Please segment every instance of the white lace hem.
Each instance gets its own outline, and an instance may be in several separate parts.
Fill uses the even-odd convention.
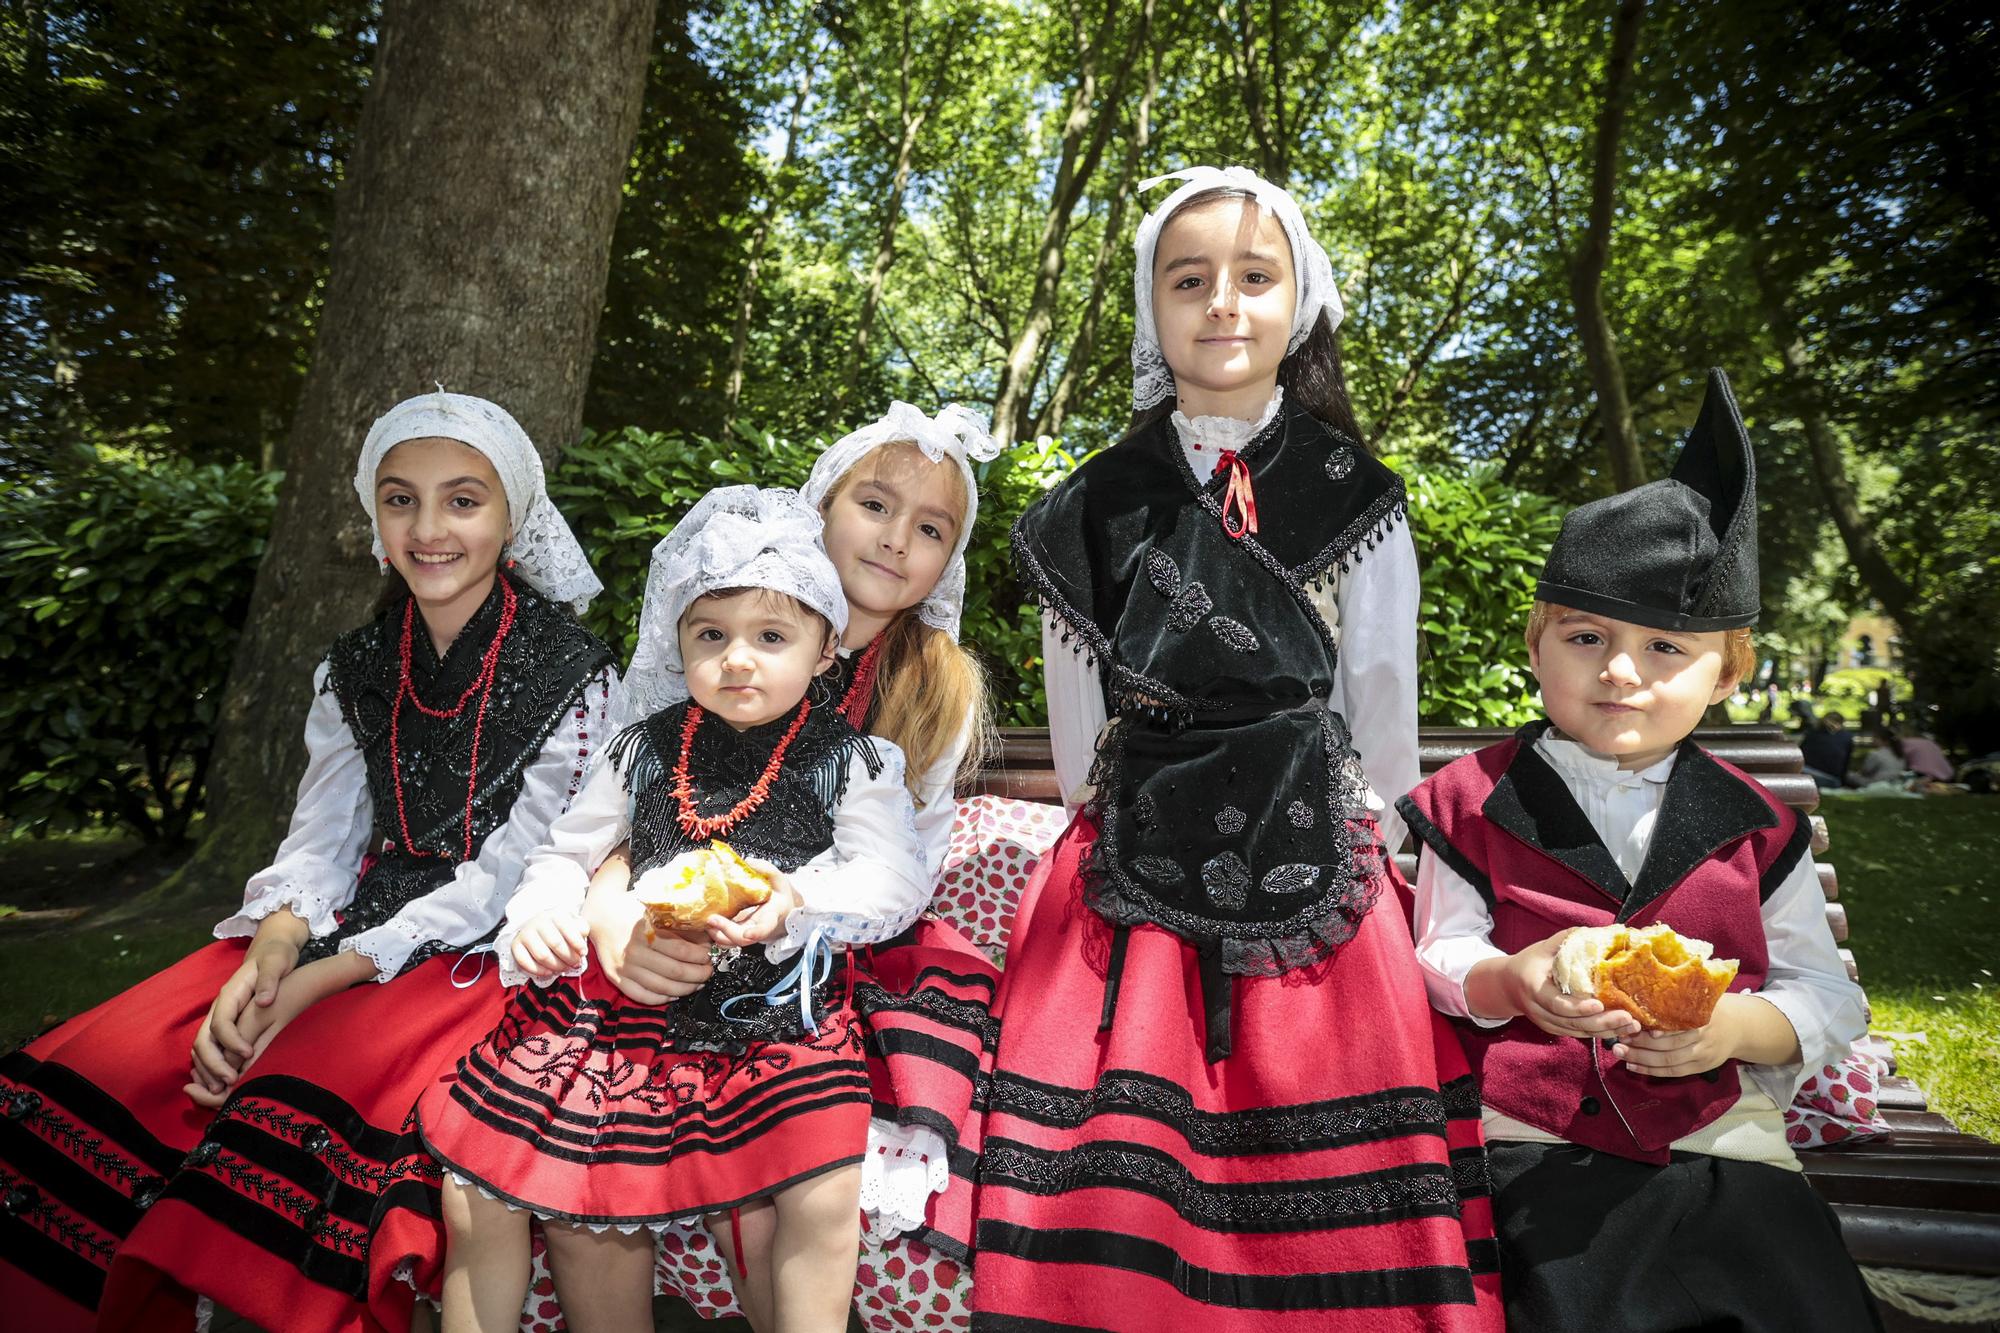
[[[436,936],[398,916],[382,925],[343,940],[338,947],[337,953],[353,952],[369,960],[377,969],[374,981],[379,984],[388,982],[400,974],[415,951]]]
[[[1172,413],[1171,420],[1183,449],[1219,454],[1224,450],[1240,452],[1266,427],[1279,411],[1284,400],[1284,389],[1277,387],[1259,417],[1254,420],[1243,420],[1235,417],[1204,415],[1191,418],[1177,409]],[[1207,480],[1200,469],[1195,469],[1197,480]]]
[[[949,1184],[948,1148],[941,1135],[925,1127],[896,1125],[880,1118],[871,1118],[862,1170],[860,1205],[867,1217],[869,1233],[882,1240],[892,1239],[924,1225],[930,1197],[945,1192]]]
[[[238,913],[216,925],[212,933],[216,940],[254,936],[263,921],[278,910],[287,909],[306,920],[310,934],[315,938],[330,934],[338,928],[335,912],[336,904],[323,895],[301,886],[288,884],[260,892],[255,902],[246,902]]]
[[[674,1228],[701,1225],[700,1215],[655,1221],[623,1223],[598,1223],[580,1222],[564,1217],[548,1214],[500,1196],[478,1182],[467,1178],[455,1171],[444,1167],[444,1173],[461,1186],[473,1190],[513,1212],[523,1213],[546,1222],[584,1229],[600,1234],[613,1230],[629,1236],[643,1230],[658,1235]]]

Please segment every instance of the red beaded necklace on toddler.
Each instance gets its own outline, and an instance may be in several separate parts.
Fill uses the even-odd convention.
[[[697,813],[689,767],[692,741],[705,715],[700,706],[691,702],[683,726],[679,753],[673,773],[677,821],[687,836],[704,841],[729,832],[764,803],[789,748],[801,730],[810,711],[810,699],[804,699],[791,724],[774,749],[760,777],[743,800],[721,815],[706,818]],[[874,680],[884,636],[878,634],[861,656],[852,682],[835,711],[858,727],[855,711],[865,714],[872,701]]]
[[[683,727],[679,753],[673,772],[673,792],[677,804],[676,819],[685,834],[694,840],[705,841],[727,833],[765,802],[786,753],[804,725],[810,710],[810,699],[803,699],[789,727],[774,749],[762,773],[744,799],[720,816],[705,817],[698,814],[689,769],[689,761],[693,739],[705,715],[701,706],[690,702]]]
[[[501,578],[502,605],[499,625],[483,656],[481,670],[453,707],[440,709],[426,705],[416,693],[411,673],[415,597],[406,602],[399,651],[399,684],[391,715],[390,746],[398,818],[403,848],[408,854],[418,857],[441,855],[421,850],[414,845],[408,826],[400,760],[399,727],[400,710],[405,697],[426,717],[443,720],[460,716],[476,691],[480,696],[475,719],[463,828],[464,840],[461,860],[472,859],[472,826],[483,721],[497,671],[498,656],[515,620],[517,597],[507,579]]]

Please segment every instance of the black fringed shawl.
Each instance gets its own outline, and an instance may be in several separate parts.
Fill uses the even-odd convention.
[[[1102,830],[1086,875],[1087,901],[1114,926],[1153,922],[1191,941],[1202,955],[1211,1020],[1210,1056],[1227,1050],[1225,974],[1269,975],[1312,964],[1350,939],[1381,884],[1381,850],[1365,820],[1365,782],[1344,720],[1323,707],[1335,680],[1338,648],[1305,589],[1332,568],[1347,570],[1404,514],[1405,490],[1397,475],[1307,413],[1287,409],[1245,448],[1260,525],[1256,536],[1232,540],[1220,521],[1226,476],[1198,482],[1167,419],[1089,461],[1017,522],[1012,539],[1018,576],[1100,670],[1117,723],[1106,731],[1091,775],[1096,793],[1089,807]]]
[[[860,755],[870,776],[879,776],[883,762],[874,744],[828,706],[814,706],[783,760],[764,802],[721,838],[742,856],[760,858],[790,873],[833,845],[835,814],[845,796],[853,758]],[[633,878],[707,842],[688,836],[678,821],[673,775],[690,702],[684,700],[620,732],[609,752],[631,798],[630,846]],[[760,947],[746,950],[698,992],[667,1007],[665,1014],[674,1044],[687,1049],[739,1049],[752,1040],[793,1040],[803,1031],[796,1006],[739,1005],[736,1017],[722,1017],[721,1004],[738,995],[763,993],[786,968],[768,963]],[[697,813],[708,818],[727,812],[749,794],[793,720],[789,711],[783,718],[739,732],[715,716],[706,717],[696,731],[687,765]]]
[[[614,663],[609,649],[570,614],[517,581],[515,621],[501,652],[482,724],[476,695],[454,718],[432,718],[406,702],[397,721],[403,803],[415,852],[402,846],[390,736],[391,716],[400,687],[400,650],[405,602],[399,602],[373,622],[341,636],[328,653],[329,670],[323,688],[333,694],[365,758],[376,849],[336,932],[309,942],[301,959],[330,955],[342,939],[385,923],[409,903],[449,883],[464,853],[468,784],[473,784],[472,852],[476,856],[486,837],[509,819],[527,771],[564,718],[580,703],[586,685]],[[421,700],[433,708],[451,708],[477,677],[501,619],[503,574],[441,658],[420,623],[412,636],[411,681]],[[426,941],[410,954],[405,970],[436,954],[474,941]],[[479,735],[477,783],[471,773],[475,729]]]

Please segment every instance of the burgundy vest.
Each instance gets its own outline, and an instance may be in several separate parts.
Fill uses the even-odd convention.
[[[1794,869],[1810,841],[1807,824],[1752,779],[1689,741],[1683,741],[1660,808],[1644,865],[1630,883],[1557,772],[1533,749],[1546,721],[1525,726],[1515,737],[1459,759],[1423,782],[1398,804],[1408,824],[1437,856],[1480,891],[1493,915],[1492,943],[1511,954],[1572,926],[1667,923],[1682,935],[1711,941],[1715,957],[1741,960],[1732,992],[1760,990],[1769,967],[1760,906]],[[1553,1036],[1518,1017],[1501,1028],[1458,1025],[1487,1106],[1574,1143],[1645,1162],[1665,1163],[1671,1143],[1709,1124],[1737,1100],[1739,1083],[1735,1060],[1703,1075],[1665,1079],[1632,1074],[1611,1054],[1611,1043]]]

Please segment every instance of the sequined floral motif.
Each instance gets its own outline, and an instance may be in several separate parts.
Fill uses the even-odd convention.
[[[1349,447],[1340,447],[1333,451],[1326,460],[1325,465],[1326,475],[1333,481],[1342,481],[1352,474],[1355,466],[1354,451]]]
[[[1225,836],[1234,836],[1243,830],[1247,822],[1247,816],[1244,811],[1232,805],[1223,807],[1214,817],[1214,822],[1218,831]]]
[[[1262,891],[1272,894],[1290,894],[1306,892],[1315,885],[1319,877],[1319,867],[1309,863],[1289,863],[1274,867],[1264,875],[1261,884]]]
[[[1248,654],[1257,652],[1261,645],[1255,634],[1246,626],[1230,617],[1218,615],[1207,620],[1209,627],[1223,643],[1236,652]]]
[[[1225,910],[1239,910],[1244,906],[1250,882],[1249,868],[1241,857],[1233,851],[1223,853],[1202,864],[1201,874],[1204,886],[1211,901],[1218,907]]]
[[[1303,801],[1294,799],[1286,808],[1287,820],[1295,827],[1301,829],[1310,829],[1315,821],[1315,813],[1312,807]]]
[[[1167,618],[1169,626],[1179,633],[1194,628],[1214,607],[1213,598],[1198,580],[1184,583],[1179,566],[1167,553],[1156,548],[1149,551],[1144,562],[1149,581],[1156,591],[1170,602]]]
[[[1136,799],[1133,806],[1133,817],[1136,824],[1143,829],[1149,829],[1155,824],[1157,817],[1156,803],[1150,793],[1141,793]]]
[[[1142,877],[1161,887],[1171,887],[1181,882],[1186,876],[1178,864],[1168,857],[1151,855],[1137,857],[1132,863],[1132,869]]]

